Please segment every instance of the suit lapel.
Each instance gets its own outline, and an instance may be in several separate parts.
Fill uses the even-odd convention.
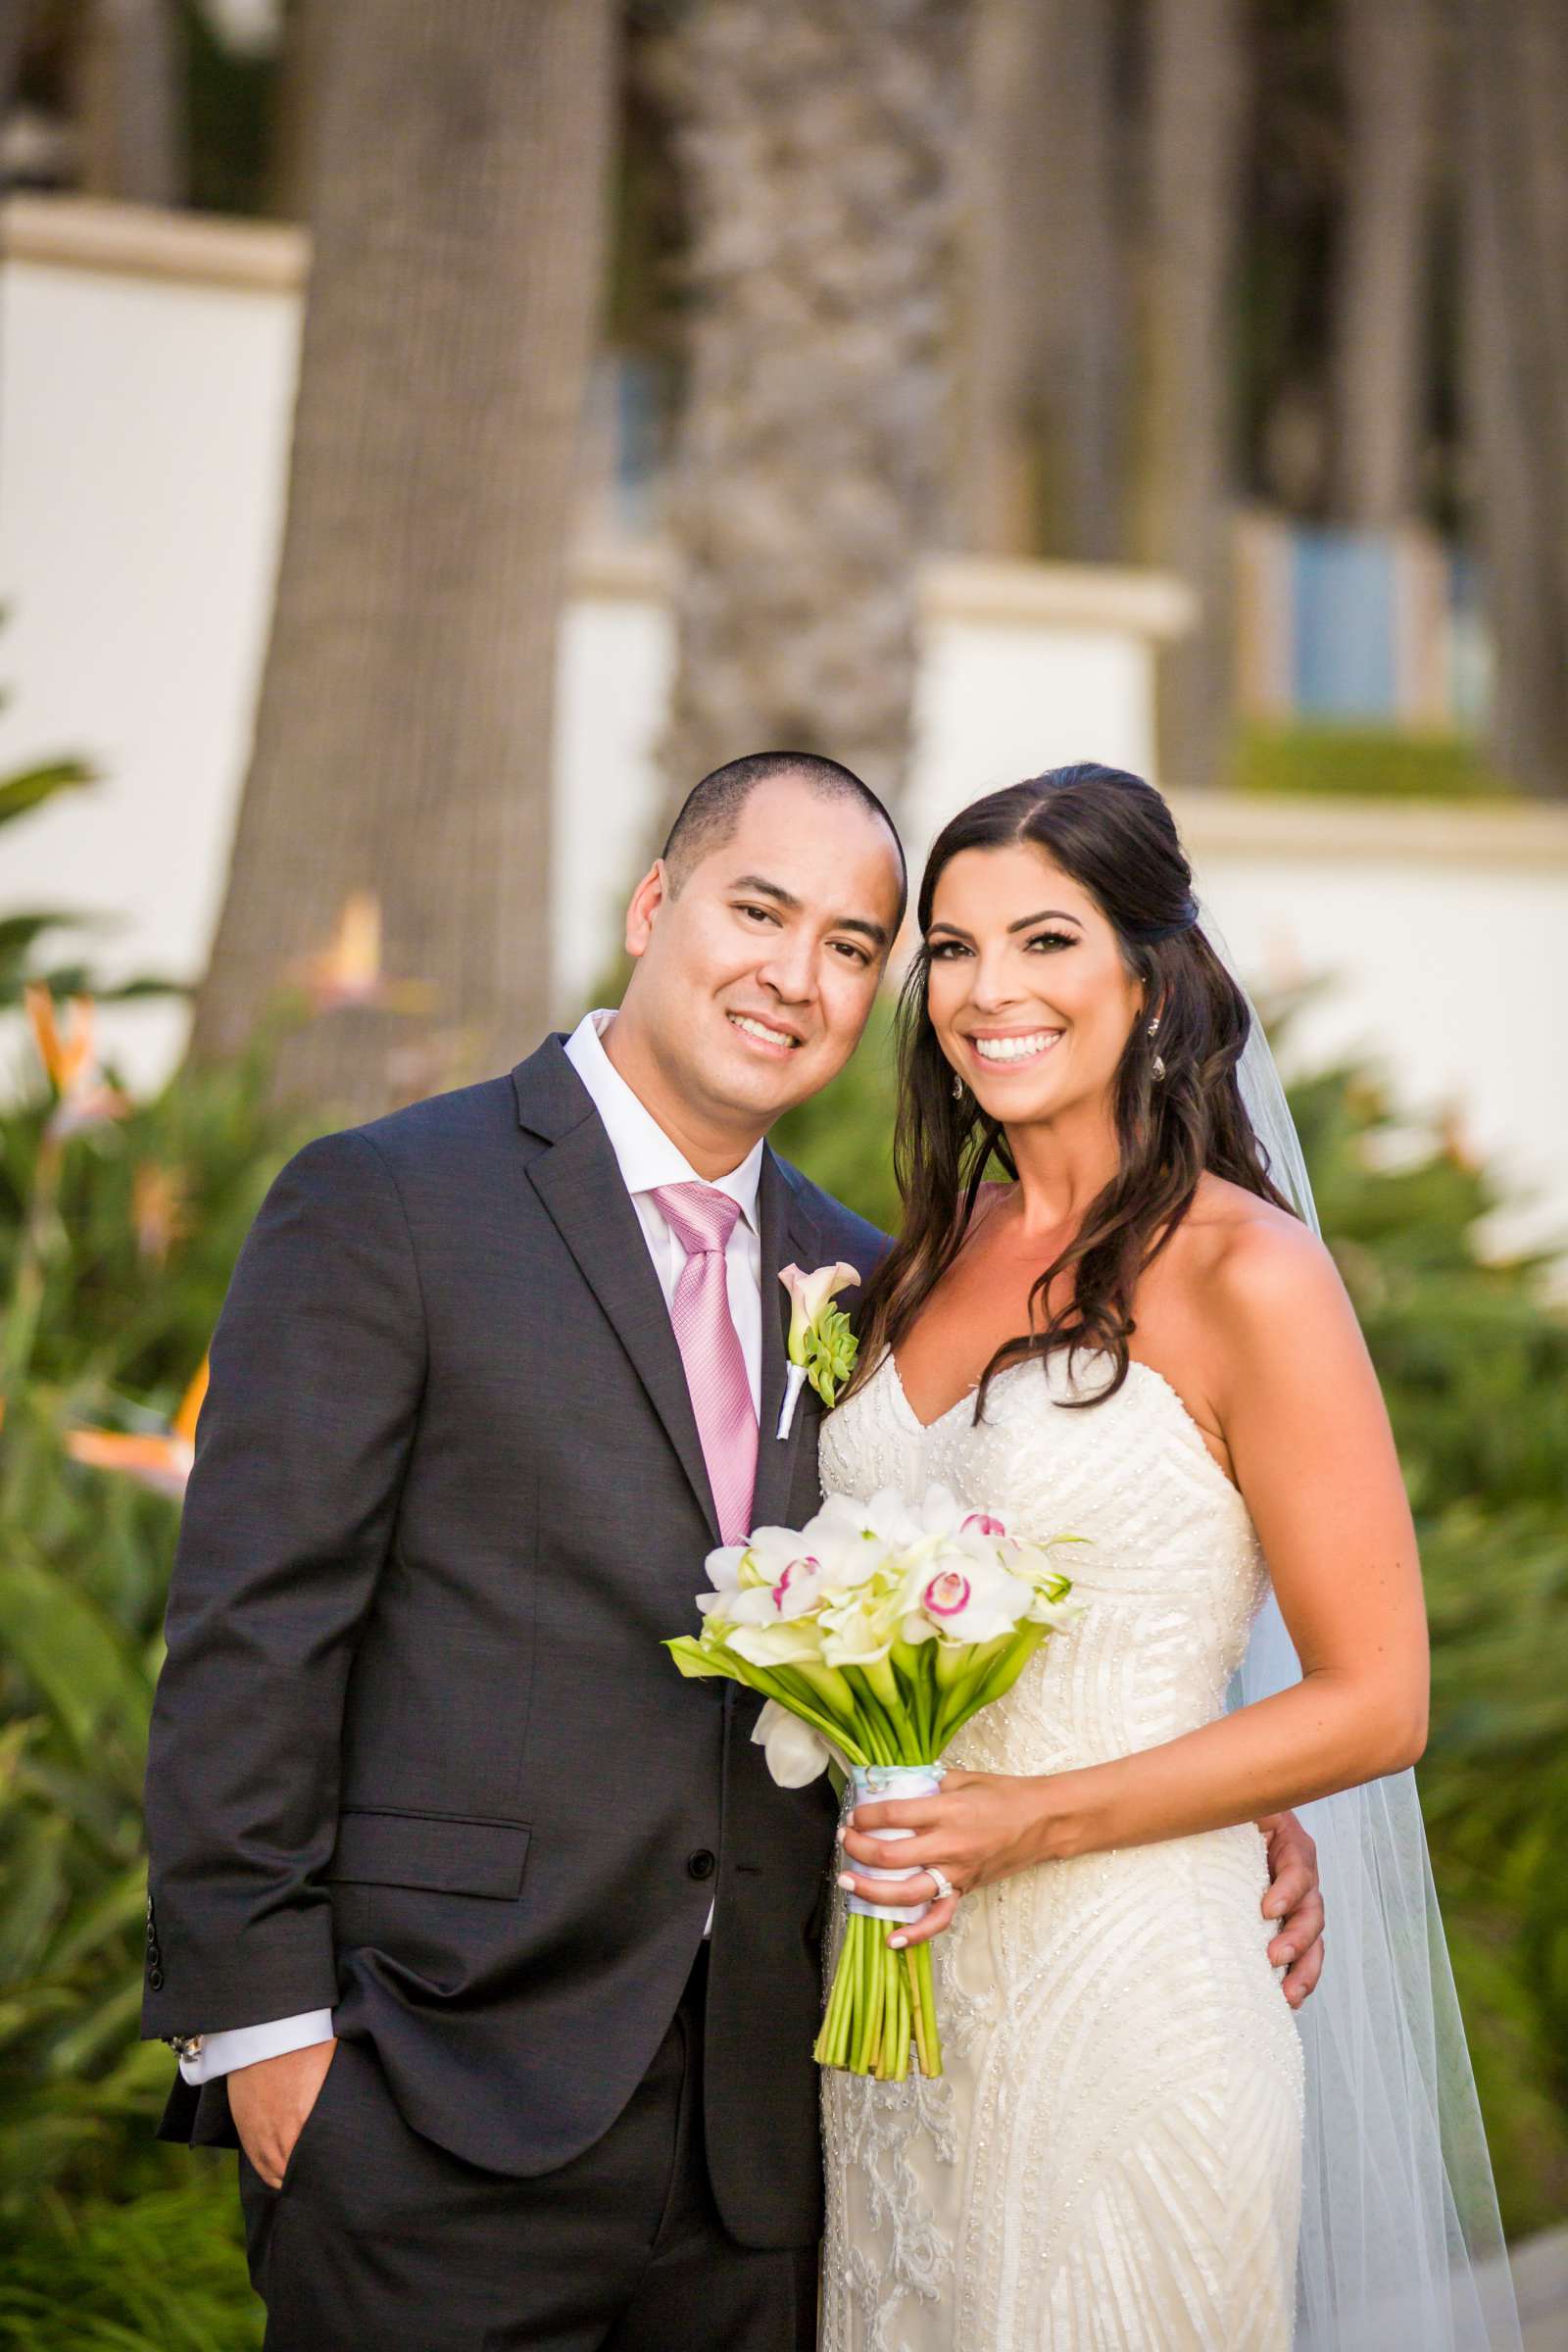
[[[528,1163],[528,1178],[633,1365],[707,1517],[714,1544],[720,1540],[715,1511],[682,1361],[667,1307],[641,1226],[604,1127],[556,1037],[514,1072],[520,1123],[548,1139],[551,1147]]]
[[[778,1279],[781,1267],[794,1261],[809,1272],[819,1261],[820,1232],[798,1188],[798,1179],[764,1147],[760,1190],[762,1359],[758,1471],[752,1517],[754,1525],[780,1524],[787,1505],[805,1410],[804,1398],[799,1400],[789,1436],[781,1441],[776,1435],[786,1388],[789,1298]]]

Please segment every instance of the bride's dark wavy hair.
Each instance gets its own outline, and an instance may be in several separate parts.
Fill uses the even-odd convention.
[[[916,906],[922,940],[901,994],[896,1023],[900,1083],[894,1162],[904,1206],[903,1228],[866,1293],[857,1386],[901,1343],[963,1244],[987,1167],[995,1157],[1010,1178],[1017,1174],[1001,1122],[985,1114],[967,1084],[958,1095],[928,1011],[928,931],[937,882],[950,860],[967,851],[1033,846],[1091,895],[1114,929],[1128,974],[1144,983],[1146,1005],[1158,1009],[1157,1040],[1143,1017],[1135,1021],[1112,1084],[1120,1162],[1068,1244],[1031,1286],[1028,1331],[1002,1344],[984,1369],[974,1416],[981,1419],[992,1379],[1010,1364],[1062,1350],[1103,1352],[1114,1364],[1113,1378],[1079,1404],[1102,1402],[1127,1377],[1136,1282],[1176,1233],[1206,1170],[1296,1213],[1274,1182],[1241,1098],[1237,1070],[1252,1019],[1247,999],[1200,929],[1191,873],[1170,810],[1158,791],[1132,773],[1086,761],[1054,769],[985,797],[960,811],[938,836],[925,866]],[[1070,1296],[1051,1312],[1050,1293],[1070,1273]]]

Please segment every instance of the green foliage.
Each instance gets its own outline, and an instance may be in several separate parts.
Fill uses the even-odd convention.
[[[86,788],[97,779],[86,762],[76,759],[60,759],[0,777],[0,828],[25,817],[61,794]],[[0,919],[0,1004],[19,1002],[38,940],[48,932],[73,926],[77,919],[60,908],[37,908],[14,911]]]
[[[1441,800],[1490,799],[1510,794],[1513,788],[1486,763],[1478,746],[1467,737],[1441,733],[1419,733],[1370,725],[1304,724],[1268,726],[1253,723],[1238,730],[1231,781],[1242,791],[1273,795],[1298,794],[1376,799]]]
[[[19,1002],[26,979],[44,977],[57,995],[88,992],[94,987],[87,967],[79,960],[37,969],[34,956],[41,938],[58,931],[79,931],[95,927],[94,920],[58,907],[13,910],[0,919],[0,1006]],[[99,779],[89,763],[76,757],[63,757],[0,777],[0,828],[26,817],[61,795],[88,788]],[[100,993],[115,1000],[179,993],[177,984],[146,974]]]
[[[0,2227],[0,2346],[29,2352],[241,2352],[262,2342],[262,2309],[246,2284],[242,2234],[228,2163],[182,2151],[169,2151],[170,2180],[137,2192],[70,2203],[51,2190],[38,2197],[22,2228]]]
[[[245,2279],[230,2166],[159,2145],[150,2136],[172,2078],[171,2054],[138,2038],[145,1897],[140,1781],[176,1514],[168,1499],[67,1458],[64,1434],[78,1423],[158,1428],[170,1418],[205,1351],[236,1249],[273,1171],[296,1139],[265,1104],[265,1053],[238,1070],[181,1080],[128,1115],[50,1145],[45,1092],[0,1114],[0,1295],[8,1298],[7,1333],[31,1332],[24,1362],[12,1357],[0,1449],[0,2346],[197,2346],[219,2352],[257,2341],[256,2308]],[[180,1212],[168,1232],[135,1213],[139,1170],[172,1175]]]

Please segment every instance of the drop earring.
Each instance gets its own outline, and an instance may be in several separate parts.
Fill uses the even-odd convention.
[[[1153,1057],[1152,1068],[1152,1077],[1156,1082],[1163,1081],[1166,1075],[1166,1066],[1161,1054],[1157,1051]],[[1160,1017],[1157,1012],[1148,1025],[1147,1035],[1152,1039],[1156,1037],[1159,1026]]]
[[[953,1075],[952,1086],[953,1099],[956,1102],[961,1102],[964,1090],[964,1084],[959,1074],[956,1070]]]

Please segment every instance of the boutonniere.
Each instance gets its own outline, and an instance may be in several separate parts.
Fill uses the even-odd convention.
[[[837,1292],[861,1280],[855,1266],[841,1261],[807,1273],[794,1263],[780,1270],[779,1278],[791,1298],[792,1312],[788,1343],[787,1388],[775,1437],[782,1440],[789,1436],[801,1391],[808,1380],[829,1408],[854,1367],[858,1347],[846,1314],[831,1303]]]

